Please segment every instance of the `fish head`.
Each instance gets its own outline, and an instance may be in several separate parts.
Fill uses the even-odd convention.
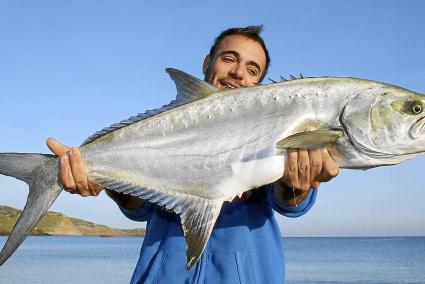
[[[386,161],[381,164],[394,164],[411,158],[425,151],[425,96],[399,87],[381,83],[375,83],[373,87],[369,87],[355,97],[347,103],[341,116],[340,121],[344,128],[352,144],[362,153],[377,160]]]

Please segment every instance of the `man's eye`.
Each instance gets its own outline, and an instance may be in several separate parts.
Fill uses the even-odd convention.
[[[249,67],[248,72],[251,76],[257,76],[258,73],[257,70],[253,69],[254,68],[250,68]]]
[[[235,62],[234,58],[230,57],[224,57],[223,60],[225,62],[229,62],[230,63]]]

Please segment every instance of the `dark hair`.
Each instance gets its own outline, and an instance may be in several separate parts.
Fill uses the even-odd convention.
[[[264,26],[260,25],[258,26],[249,26],[241,28],[230,28],[220,33],[220,34],[215,40],[210,50],[209,54],[212,59],[215,52],[220,44],[226,36],[235,35],[241,35],[253,40],[259,43],[262,47],[264,51],[266,58],[266,63],[265,68],[261,77],[260,78],[260,82],[262,81],[267,73],[270,63],[270,59],[269,54],[263,39],[260,34]]]

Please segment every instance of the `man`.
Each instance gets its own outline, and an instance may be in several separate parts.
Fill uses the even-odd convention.
[[[224,205],[203,255],[190,271],[185,271],[186,253],[186,245],[178,215],[167,211],[149,202],[107,190],[108,195],[115,200],[125,215],[131,219],[139,221],[147,221],[146,235],[142,247],[139,259],[131,283],[284,283],[284,265],[282,241],[272,208],[285,216],[296,217],[307,212],[314,203],[316,191],[309,188],[317,188],[320,181],[327,181],[338,174],[339,168],[330,156],[326,149],[307,150],[301,149],[290,149],[282,179],[272,184],[259,189],[253,189],[242,197]],[[266,75],[270,60],[267,49],[260,35],[261,27],[234,28],[227,30],[220,34],[203,62],[203,70],[206,81],[221,89],[252,86],[261,82]],[[77,148],[70,149],[49,137],[47,144],[56,155],[62,156],[61,161],[62,183],[69,192],[84,195],[98,195],[103,188],[87,179],[85,166]]]

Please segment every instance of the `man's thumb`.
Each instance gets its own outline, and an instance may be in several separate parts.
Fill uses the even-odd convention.
[[[64,155],[65,153],[69,151],[70,148],[63,144],[51,137],[49,137],[46,142],[46,143],[48,147],[55,155],[60,156]]]

